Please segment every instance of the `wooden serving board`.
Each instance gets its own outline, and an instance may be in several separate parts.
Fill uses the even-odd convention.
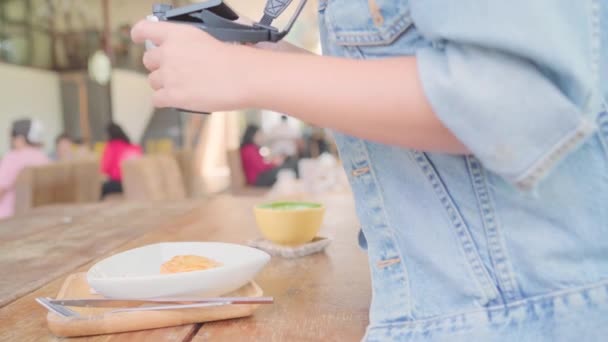
[[[82,318],[64,318],[53,313],[49,312],[47,316],[47,322],[50,330],[55,336],[64,337],[89,336],[168,327],[189,324],[222,320],[249,316],[253,314],[260,304],[248,304],[244,305],[230,305],[190,309],[159,311],[109,313],[112,308],[82,308],[71,307],[69,308],[86,317]],[[100,295],[92,294],[86,279],[86,273],[77,273],[68,276],[58,294],[56,299],[85,298],[104,298]],[[255,297],[261,297],[264,293],[256,283],[252,282],[240,289],[225,295],[232,297],[240,296]]]

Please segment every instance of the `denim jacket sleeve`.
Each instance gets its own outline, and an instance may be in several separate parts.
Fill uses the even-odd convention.
[[[509,1],[445,0],[410,0],[413,21],[420,33],[433,43],[418,50],[417,58],[420,77],[426,94],[440,120],[473,152],[486,167],[522,189],[532,189],[560,160],[584,141],[595,129],[594,117],[598,112],[601,97],[599,91],[599,24],[595,22],[599,13],[599,0],[513,0]]]

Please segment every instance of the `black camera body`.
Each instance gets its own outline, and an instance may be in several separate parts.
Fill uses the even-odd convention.
[[[237,22],[239,16],[233,9],[221,0],[209,0],[204,2],[177,8],[166,4],[156,4],[153,8],[153,13],[149,20],[171,22],[192,25],[206,32],[217,39],[226,42],[249,43],[254,44],[260,42],[277,42],[287,35],[307,0],[302,1],[287,27],[282,32],[271,25],[272,20],[282,13],[292,0],[268,0],[263,18],[260,22],[249,25]]]

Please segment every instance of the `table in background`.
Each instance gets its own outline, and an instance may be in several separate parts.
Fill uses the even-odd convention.
[[[11,281],[3,281],[0,292],[0,341],[36,341],[55,340],[48,331],[45,320],[46,313],[33,299],[40,296],[55,296],[67,274],[86,270],[97,260],[110,254],[147,244],[166,241],[216,241],[241,243],[258,236],[251,208],[260,199],[224,196],[204,201],[189,201],[174,203],[138,203],[118,202],[89,206],[50,208],[36,210],[33,214],[0,223],[0,272]],[[256,279],[267,295],[275,297],[275,304],[260,307],[252,317],[227,321],[78,339],[90,341],[357,341],[363,336],[367,324],[370,293],[369,271],[365,255],[357,246],[356,240],[358,225],[352,200],[349,196],[330,196],[320,200],[328,207],[322,234],[335,239],[325,252],[304,258],[294,259],[274,258]]]

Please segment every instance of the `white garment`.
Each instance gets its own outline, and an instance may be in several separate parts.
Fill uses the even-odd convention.
[[[297,140],[301,138],[301,134],[299,130],[285,122],[281,122],[270,131],[267,135],[272,155],[296,156],[297,152]]]

